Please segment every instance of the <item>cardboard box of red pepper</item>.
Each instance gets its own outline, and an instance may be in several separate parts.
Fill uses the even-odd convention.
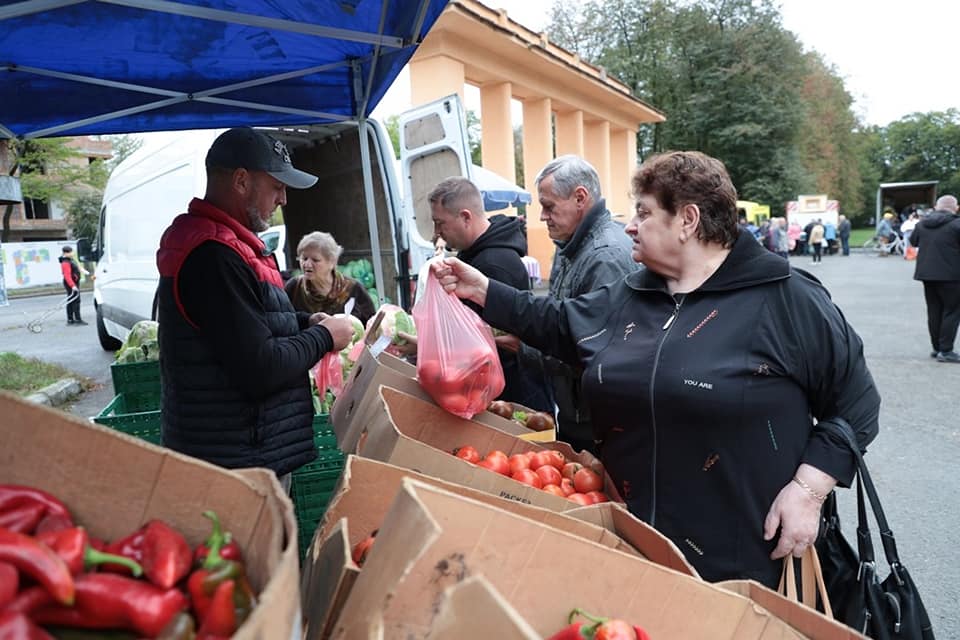
[[[0,637],[46,637],[26,635],[29,624],[61,628],[116,629],[144,637],[156,637],[166,628],[170,638],[188,638],[192,626],[198,637],[287,638],[299,636],[300,619],[296,527],[292,505],[272,473],[260,470],[231,472],[51,410],[26,403],[9,394],[0,394],[0,412],[5,418],[0,434]]]

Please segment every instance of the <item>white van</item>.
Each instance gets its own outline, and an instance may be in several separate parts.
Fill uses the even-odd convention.
[[[283,215],[285,234],[281,240],[287,265],[296,265],[292,252],[302,236],[317,229],[331,233],[344,248],[343,262],[365,257],[373,262],[379,294],[408,308],[416,275],[422,263],[433,255],[431,217],[426,197],[432,187],[446,176],[471,174],[463,109],[456,94],[402,115],[400,121],[401,170],[405,186],[402,190],[394,169],[392,145],[384,128],[376,121],[338,123],[313,126],[270,129],[270,134],[286,142],[296,166],[319,177],[318,184],[307,190],[288,189]],[[111,175],[104,194],[96,242],[78,242],[79,252],[84,259],[97,262],[94,296],[99,341],[105,350],[116,350],[137,321],[156,317],[158,273],[155,259],[161,234],[177,214],[184,212],[190,199],[205,194],[205,154],[219,130],[151,134],[144,146],[119,165]],[[368,133],[365,148],[359,143],[361,128]]]

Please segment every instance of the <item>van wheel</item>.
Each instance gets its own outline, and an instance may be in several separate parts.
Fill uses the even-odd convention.
[[[96,313],[96,321],[98,337],[102,348],[107,351],[116,351],[120,349],[122,344],[119,340],[108,334],[104,324],[101,308],[97,305],[95,305]]]

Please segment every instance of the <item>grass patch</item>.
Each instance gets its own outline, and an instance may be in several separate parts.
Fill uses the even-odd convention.
[[[850,246],[853,248],[857,248],[862,247],[865,242],[876,234],[875,228],[868,228],[852,229],[850,237]]]
[[[35,358],[24,358],[15,353],[7,352],[0,352],[0,389],[23,395],[31,393],[63,378],[70,377],[78,379],[86,387],[88,382],[82,377],[58,365],[44,362]]]

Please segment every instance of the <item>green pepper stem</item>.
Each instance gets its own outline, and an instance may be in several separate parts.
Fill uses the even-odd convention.
[[[127,567],[135,577],[141,576],[143,572],[141,565],[134,560],[124,556],[102,552],[88,545],[85,549],[84,554],[84,566],[87,568],[102,564],[115,564]]]
[[[202,565],[205,569],[213,569],[221,565],[225,561],[219,553],[226,542],[220,521],[216,513],[211,510],[203,512],[203,516],[211,520],[213,527],[212,532],[205,542],[208,549],[208,553]]]
[[[578,608],[574,608],[571,612],[568,618],[568,622],[572,623],[577,616],[581,616],[587,619],[591,622],[601,624],[608,621],[608,618],[598,617]]]

